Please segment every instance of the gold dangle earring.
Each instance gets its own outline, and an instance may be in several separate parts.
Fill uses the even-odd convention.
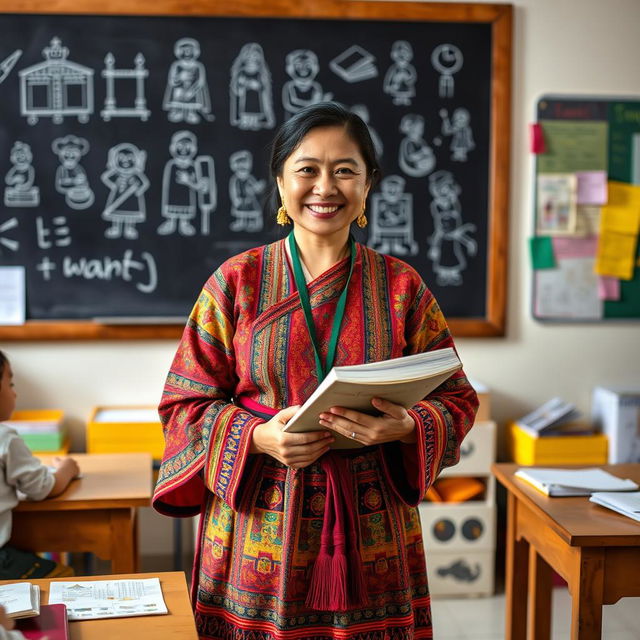
[[[285,226],[291,223],[291,220],[288,215],[286,208],[283,203],[279,209],[278,208],[276,219],[277,224],[282,225],[280,226]]]
[[[365,214],[366,207],[364,204],[360,215],[357,217],[356,221],[357,225],[361,228],[365,228],[367,226],[368,222],[368,221]]]

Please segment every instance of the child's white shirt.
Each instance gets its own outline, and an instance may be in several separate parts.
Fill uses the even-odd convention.
[[[18,491],[28,499],[36,501],[42,500],[47,497],[53,487],[55,480],[53,472],[39,461],[31,452],[23,440],[15,430],[0,423],[0,547],[4,546],[8,541],[11,535],[12,521],[12,510],[19,502]]]

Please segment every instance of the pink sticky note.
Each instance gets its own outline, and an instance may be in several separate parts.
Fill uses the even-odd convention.
[[[601,300],[619,300],[620,296],[620,281],[618,278],[606,276],[598,276],[598,295]]]
[[[608,199],[607,176],[605,171],[582,171],[576,172],[577,182],[577,204],[582,205],[601,205],[606,204]]]
[[[561,237],[557,236],[552,239],[555,257],[558,259],[573,258],[590,258],[596,255],[598,240],[598,236],[572,237]]]
[[[545,153],[546,149],[544,136],[543,132],[542,127],[539,123],[533,123],[529,125],[530,133],[530,151],[535,154]]]

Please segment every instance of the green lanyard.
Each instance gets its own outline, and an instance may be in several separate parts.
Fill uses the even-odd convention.
[[[315,329],[307,286],[293,232],[288,235],[289,246],[292,258],[295,281],[308,330],[313,346],[318,379],[320,383],[332,368],[335,357],[337,342],[346,304],[347,292],[354,266],[356,251],[355,242],[351,236],[350,241],[350,264],[348,276],[338,302],[333,322],[327,356],[326,365],[323,367]]]

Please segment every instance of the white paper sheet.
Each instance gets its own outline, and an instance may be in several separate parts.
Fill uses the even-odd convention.
[[[4,266],[0,268],[0,325],[22,325],[25,321],[26,295],[25,290],[25,268],[22,266]]]

